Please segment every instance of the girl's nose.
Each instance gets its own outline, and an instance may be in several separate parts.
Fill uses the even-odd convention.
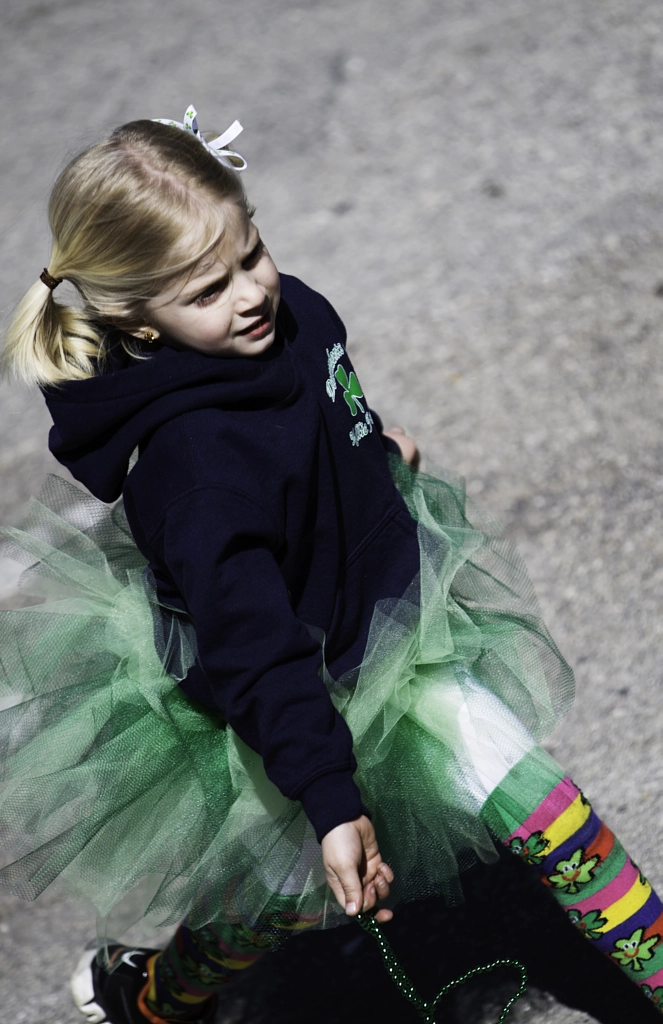
[[[265,289],[261,283],[257,280],[251,272],[244,271],[239,275],[235,276],[235,284],[237,299],[237,308],[242,313],[251,313],[257,308],[261,308],[265,303],[266,294]]]

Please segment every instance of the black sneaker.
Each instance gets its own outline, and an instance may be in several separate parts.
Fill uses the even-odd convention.
[[[78,1008],[85,1016],[89,1024],[163,1024],[168,1024],[167,1020],[153,1015],[147,1016],[140,1010],[138,1000],[148,982],[147,962],[158,950],[111,945],[108,950],[111,964],[115,967],[112,973],[99,966],[96,960],[96,949],[88,950],[82,956],[71,978],[71,988],[74,1000]],[[189,1024],[209,1024],[214,1014],[216,1000],[212,997],[204,1015]]]

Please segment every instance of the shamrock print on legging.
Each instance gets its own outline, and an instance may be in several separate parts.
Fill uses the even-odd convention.
[[[607,919],[601,918],[601,910],[592,910],[583,915],[576,909],[571,909],[567,912],[570,920],[577,928],[583,932],[588,939],[598,940],[602,937],[601,928],[606,925]]]
[[[629,968],[635,972],[643,971],[643,962],[650,960],[653,956],[652,948],[661,940],[661,935],[655,934],[643,942],[644,929],[640,927],[634,931],[630,937],[620,939],[615,941],[615,950],[609,955],[619,962],[622,967]]]
[[[601,859],[597,856],[584,860],[584,851],[581,847],[577,849],[568,860],[559,861],[555,866],[557,872],[549,875],[549,881],[554,888],[559,889],[569,894],[576,894],[581,886],[591,881],[596,867]]]
[[[349,380],[343,365],[338,365],[335,372],[336,379],[344,390],[343,396],[351,411],[354,417],[357,413],[357,406],[363,414],[365,411],[363,406],[359,399],[364,397],[361,387],[354,371],[351,370]]]
[[[646,997],[660,1010],[663,1011],[663,986],[660,986],[653,990],[649,985],[643,984],[640,989]]]
[[[543,832],[539,830],[533,833],[525,840],[518,836],[514,837],[509,844],[509,849],[516,855],[527,863],[535,866],[546,857],[545,851],[549,845],[549,841],[543,837]]]

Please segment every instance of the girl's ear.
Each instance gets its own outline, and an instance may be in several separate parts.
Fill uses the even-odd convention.
[[[123,325],[122,330],[134,337],[149,344],[159,339],[160,333],[158,329],[149,325],[145,324],[129,328]]]

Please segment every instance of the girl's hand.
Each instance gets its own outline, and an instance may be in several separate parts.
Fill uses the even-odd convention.
[[[412,466],[415,470],[419,468],[421,458],[421,454],[415,440],[407,435],[402,427],[394,427],[382,433],[396,442],[400,449],[402,458]]]
[[[321,846],[327,881],[339,904],[349,916],[372,909],[377,901],[389,894],[389,885],[393,880],[393,872],[381,859],[373,824],[367,816],[363,815],[353,821],[339,825],[324,836]],[[374,916],[378,922],[389,921],[394,915],[390,910],[382,909]]]

